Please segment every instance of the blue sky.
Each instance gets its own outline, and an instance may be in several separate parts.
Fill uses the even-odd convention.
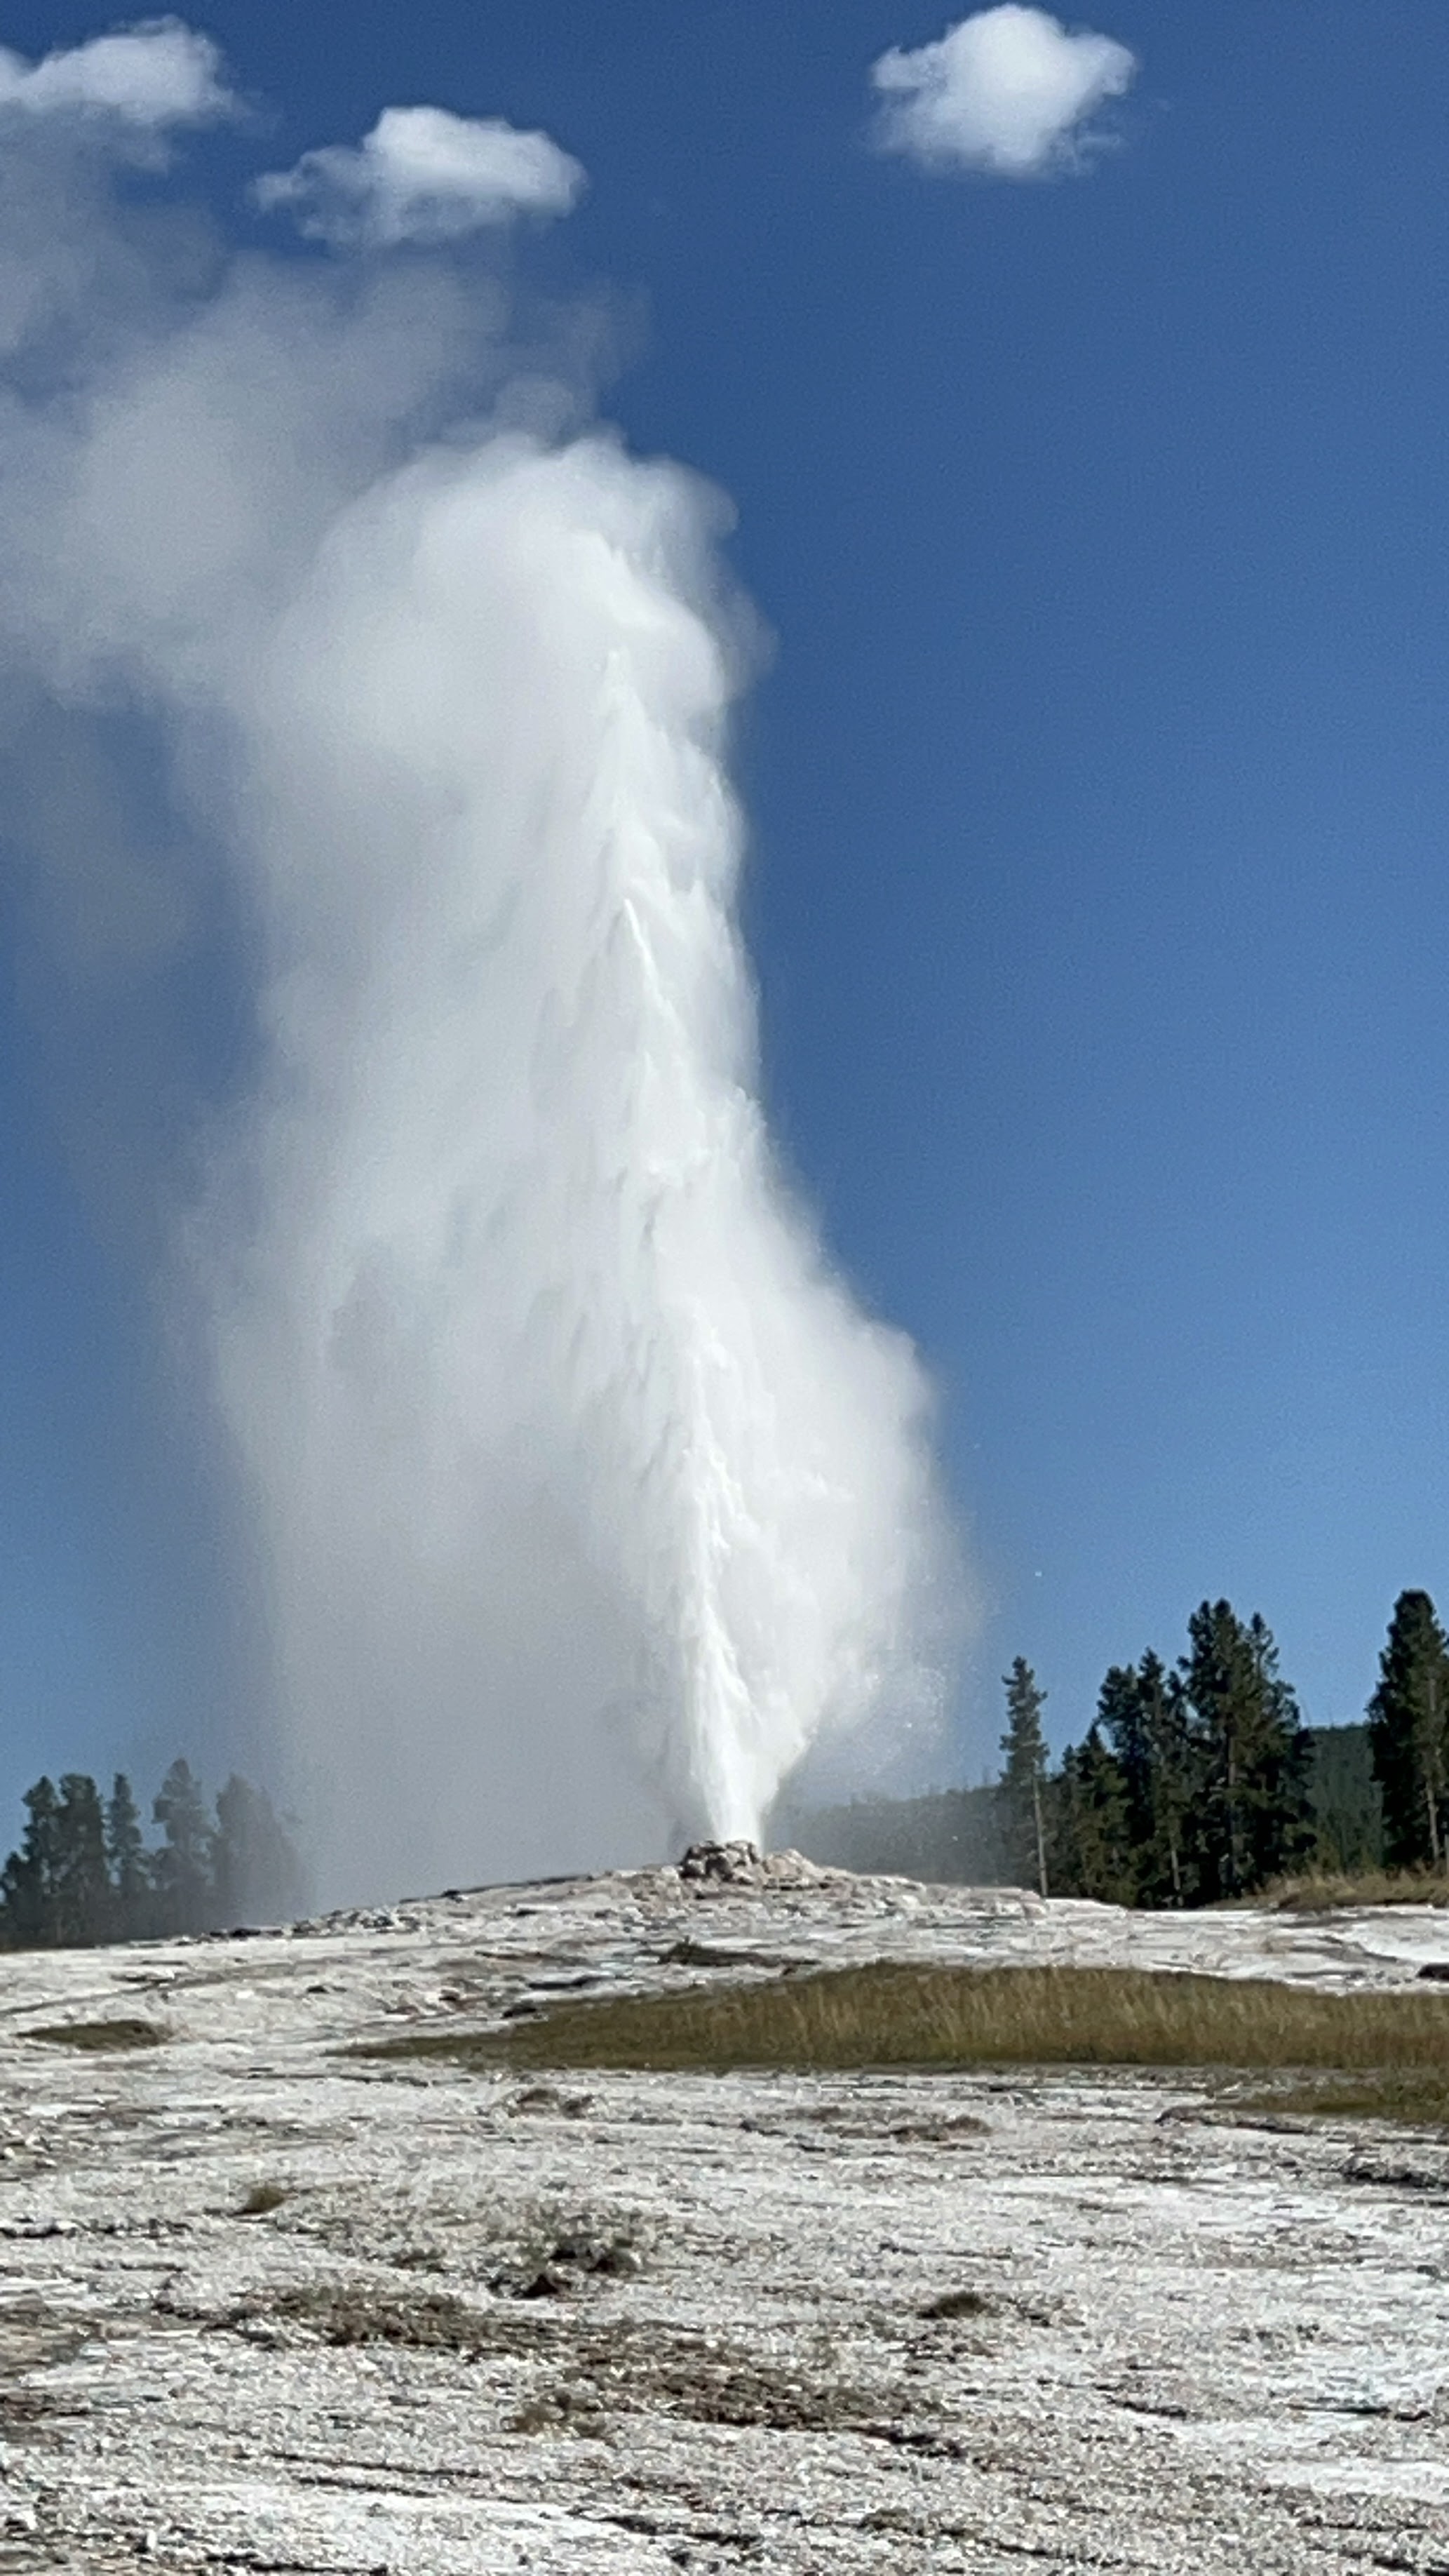
[[[1311,1719],[1357,1715],[1397,1590],[1447,1591],[1446,1007],[1445,531],[1442,497],[1449,261],[1449,27],[1438,5],[1105,7],[1090,18],[1141,63],[1090,168],[1037,182],[929,170],[867,149],[872,61],[941,36],[945,18],[899,0],[629,0],[407,10],[360,3],[340,45],[327,12],[227,4],[201,14],[262,122],[189,148],[186,167],[228,216],[250,171],[368,128],[386,102],[429,102],[545,128],[591,175],[579,212],[529,256],[562,287],[612,286],[626,350],[603,405],[642,452],[666,451],[718,481],[739,512],[729,557],[775,640],[741,722],[737,765],[751,820],[750,933],[763,999],[770,1104],[789,1156],[866,1299],[917,1336],[942,1391],[942,1448],[982,1571],[988,1610],[964,1699],[962,1766],[976,1774],[996,1733],[997,1673],[1024,1652],[1046,1685],[1055,1741],[1082,1733],[1107,1662],[1179,1644],[1190,1607],[1219,1592],[1269,1619]],[[0,1317],[6,1387],[0,1473],[0,1776],[16,1789],[40,1767],[222,1756],[246,1729],[221,1683],[227,1608],[205,1502],[167,1430],[139,1301],[75,1187],[29,1019],[23,936],[5,913],[0,1062]],[[95,32],[82,11],[12,8],[0,38],[31,56]]]

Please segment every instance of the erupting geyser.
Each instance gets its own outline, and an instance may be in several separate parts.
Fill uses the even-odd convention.
[[[643,1856],[671,1837],[754,1835],[784,1778],[817,1737],[889,1710],[920,1722],[940,1696],[930,1637],[941,1529],[914,1353],[856,1307],[777,1172],[757,1095],[753,995],[736,919],[741,830],[720,757],[740,634],[711,552],[718,504],[679,469],[634,461],[607,435],[522,432],[497,327],[419,262],[396,291],[248,260],[198,299],[152,274],[103,318],[79,312],[83,383],[33,403],[8,502],[12,629],[70,707],[124,701],[159,733],[196,848],[219,854],[242,919],[258,1041],[237,1099],[207,1129],[206,1180],[177,1255],[250,1524],[276,1700],[331,1888],[527,1872]],[[444,435],[467,337],[473,426]]]
[[[675,1833],[754,1834],[783,1777],[822,1725],[858,1720],[907,1670],[928,1507],[919,1379],[909,1348],[855,1311],[774,1174],[755,1090],[752,997],[735,921],[740,833],[718,755],[731,666],[706,614],[700,495],[675,471],[635,464],[598,437],[552,452],[507,435],[417,462],[371,491],[330,529],[238,701],[254,798],[245,848],[267,923],[269,1072],[242,1159],[217,1177],[223,1230],[243,1202],[258,1213],[212,1304],[222,1395],[268,1532],[283,1699],[294,1723],[349,1776],[386,1782],[386,1813],[456,1813],[455,1855],[491,1810],[527,1830],[528,1867],[568,1845],[619,1850],[643,1781]]]

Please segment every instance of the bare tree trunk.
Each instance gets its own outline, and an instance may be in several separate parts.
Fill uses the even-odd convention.
[[[1430,1726],[1425,1765],[1432,1862],[1437,1872],[1446,1866],[1446,1855],[1440,1826],[1438,1802],[1435,1785],[1435,1777],[1440,1758],[1438,1692],[1435,1678],[1431,1675],[1429,1683],[1429,1706]]]

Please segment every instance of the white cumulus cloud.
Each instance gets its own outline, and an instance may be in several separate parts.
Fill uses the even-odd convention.
[[[236,103],[222,77],[222,57],[212,40],[172,18],[136,24],[33,61],[0,46],[0,110],[19,110],[31,116],[106,116],[154,135],[169,126],[203,123],[232,112]]]
[[[541,131],[522,131],[501,118],[465,118],[434,106],[388,107],[358,146],[328,146],[307,152],[290,171],[267,174],[256,182],[256,198],[264,209],[290,209],[309,236],[335,242],[378,247],[453,239],[521,215],[558,216],[570,212],[586,182],[583,167]]]
[[[957,22],[938,40],[912,50],[892,48],[874,63],[870,78],[882,101],[875,137],[880,145],[934,171],[975,171],[1027,180],[1081,165],[1095,137],[1087,121],[1106,103],[1124,94],[1137,74],[1137,59],[1128,47],[1104,34],[1067,28],[1048,12],[1010,0]]]

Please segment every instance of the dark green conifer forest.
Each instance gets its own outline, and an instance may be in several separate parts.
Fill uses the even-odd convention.
[[[872,1800],[790,1819],[814,1856],[848,1866],[954,1881],[1005,1879],[1056,1894],[1155,1908],[1221,1903],[1311,1879],[1360,1880],[1388,1870],[1449,1879],[1449,1641],[1427,1593],[1407,1590],[1396,1603],[1364,1725],[1306,1726],[1268,1625],[1258,1613],[1242,1619],[1227,1600],[1204,1600],[1188,1618],[1185,1650],[1170,1664],[1156,1650],[1107,1670],[1085,1732],[1050,1765],[1040,1722],[1046,1694],[1029,1664],[1017,1657],[1005,1679],[1004,1765],[996,1782],[904,1801]]]
[[[11,1852],[0,1870],[0,1948],[69,1947],[206,1932],[251,1920],[284,1921],[304,1909],[303,1871],[291,1842],[265,1794],[233,1774],[209,1811],[203,1789],[183,1758],[167,1772],[151,1811],[162,1838],[148,1849],[131,1782],[117,1774],[107,1801],[89,1776],[66,1772],[58,1786],[44,1776],[24,1794],[26,1822],[19,1848]]]
[[[1294,1692],[1282,1677],[1273,1634],[1258,1614],[1244,1622],[1227,1600],[1203,1601],[1188,1620],[1188,1648],[1171,1671],[1153,1651],[1136,1665],[1111,1667],[1101,1686],[1096,1714],[1080,1747],[1068,1748],[1052,1788],[1057,1891],[1140,1905],[1183,1906],[1232,1899],[1313,1864],[1316,1846],[1312,1792],[1312,1739],[1302,1724]]]

